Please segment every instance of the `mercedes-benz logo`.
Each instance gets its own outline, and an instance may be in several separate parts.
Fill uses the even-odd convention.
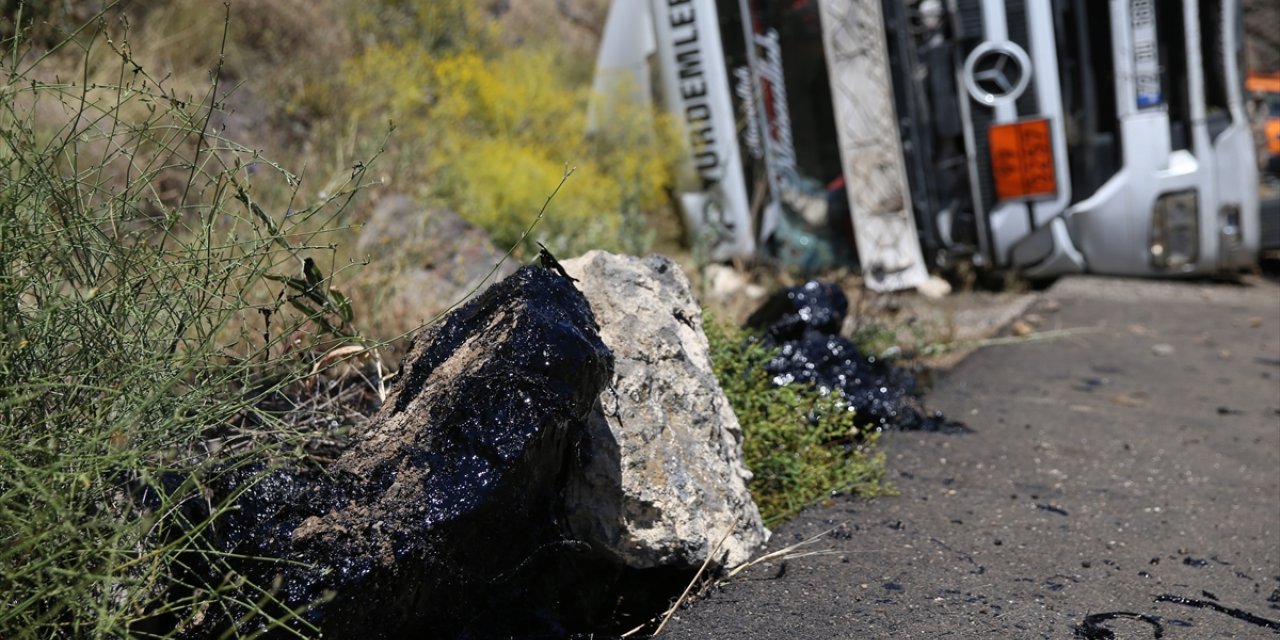
[[[966,87],[973,99],[985,105],[993,105],[998,102],[1016,100],[1027,88],[1031,75],[1031,64],[1027,53],[1014,42],[985,42],[977,46],[967,57],[964,67],[964,79]]]

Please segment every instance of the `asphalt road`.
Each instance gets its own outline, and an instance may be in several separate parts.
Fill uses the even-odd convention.
[[[806,549],[820,554],[758,564],[676,615],[661,637],[698,639],[941,638],[1280,638],[1280,285],[1263,281],[1241,285],[1071,278],[1057,283],[1032,309],[1048,328],[1093,328],[1070,337],[982,349],[940,379],[926,402],[968,422],[976,433],[958,436],[901,432],[888,438],[889,478],[901,495],[869,501],[842,497],[814,507],[776,530],[772,550],[828,531]]]

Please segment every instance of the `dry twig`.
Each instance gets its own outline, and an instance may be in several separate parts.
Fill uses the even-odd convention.
[[[654,637],[658,636],[674,614],[684,602],[713,559],[717,556],[723,544],[735,529],[736,523],[731,523],[729,527],[711,552],[707,555],[699,569],[679,597],[666,612],[661,622],[652,635]],[[649,623],[645,623],[624,633],[621,637],[628,637],[638,632]]]

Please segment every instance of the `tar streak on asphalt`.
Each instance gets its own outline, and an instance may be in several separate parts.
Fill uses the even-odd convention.
[[[1154,638],[1162,638],[1165,630],[1156,617],[1129,612],[1118,611],[1094,614],[1087,616],[1082,623],[1074,628],[1076,637],[1085,640],[1115,640],[1116,636],[1114,632],[1101,624],[1107,621],[1119,618],[1124,618],[1142,621],[1147,623],[1153,627]]]
[[[1115,632],[1105,626],[1105,622],[1116,619],[1129,619],[1141,621],[1152,626],[1154,638],[1163,638],[1164,628],[1161,624],[1161,619],[1157,617],[1122,611],[1093,614],[1087,616],[1081,624],[1074,627],[1075,636],[1083,640],[1113,640],[1117,638]],[[1169,594],[1162,594],[1154,598],[1154,602],[1163,602],[1216,611],[1248,623],[1280,633],[1280,622],[1261,617],[1242,610],[1225,606],[1210,600],[1202,600]],[[1164,619],[1169,625],[1180,627],[1190,627],[1191,623],[1183,620],[1173,619]],[[1215,599],[1210,592],[1202,591],[1208,597]]]
[[[1208,609],[1223,613],[1237,619],[1274,631],[1280,632],[1280,621],[1272,620],[1255,615],[1239,609],[1227,607],[1212,601],[1195,599],[1169,594],[1163,594],[1155,598],[1155,602],[1167,602],[1202,609]]]
[[[1041,510],[1047,511],[1064,516],[1070,515],[1065,509],[1048,503],[1039,503],[1035,506]]]

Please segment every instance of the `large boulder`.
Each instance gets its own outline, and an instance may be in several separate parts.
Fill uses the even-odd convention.
[[[418,335],[405,359],[399,381],[383,406],[344,453],[321,473],[276,472],[244,484],[227,480],[219,493],[232,496],[238,508],[220,521],[212,542],[258,585],[278,585],[277,605],[261,604],[271,615],[286,616],[286,609],[304,611],[303,619],[289,624],[302,635],[340,638],[467,637],[564,637],[612,614],[611,581],[616,575],[586,543],[573,539],[564,525],[563,494],[583,461],[589,416],[612,377],[612,357],[600,339],[590,308],[568,278],[541,266],[527,266]],[[258,591],[243,593],[245,602],[266,602]],[[215,637],[227,619],[205,626]],[[217,568],[205,580],[222,580]]]
[[[769,537],[746,485],[751,476],[742,461],[742,430],[712,371],[708,343],[702,328],[702,316],[685,275],[677,265],[662,256],[626,257],[595,251],[562,264],[587,298],[601,326],[601,338],[615,355],[613,378],[590,422],[590,453],[584,473],[569,488],[567,510],[570,525],[577,535],[609,551],[631,568],[675,567],[698,568],[719,543],[721,549],[711,563],[729,567],[745,562]]]
[[[595,253],[561,265],[544,253],[541,266],[525,266],[416,337],[389,398],[337,459],[322,469],[241,469],[205,479],[211,503],[227,509],[202,538],[226,558],[214,566],[200,553],[187,558],[196,592],[173,597],[200,596],[209,589],[234,589],[243,607],[212,610],[195,624],[156,616],[144,631],[196,639],[222,636],[234,624],[241,632],[345,638],[553,638],[627,630],[665,608],[705,560],[726,567],[744,562],[768,537],[747,488],[739,425],[712,372],[700,315],[683,272],[663,257],[627,258]],[[206,501],[188,501],[191,523],[207,518]],[[272,631],[262,616],[237,623],[254,611],[288,622]],[[236,586],[235,573],[271,591]]]

